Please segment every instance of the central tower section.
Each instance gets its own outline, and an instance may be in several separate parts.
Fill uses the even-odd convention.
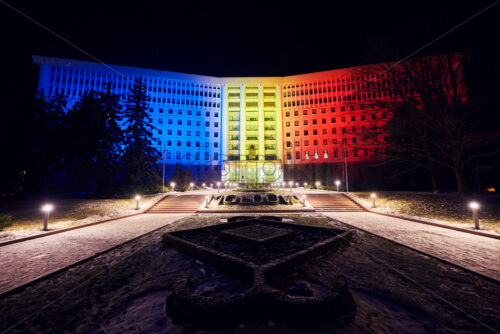
[[[231,182],[252,184],[264,184],[282,181],[282,160],[281,88],[280,84],[269,78],[251,78],[229,82],[225,84],[223,105],[225,118],[226,144],[222,177],[223,182]]]

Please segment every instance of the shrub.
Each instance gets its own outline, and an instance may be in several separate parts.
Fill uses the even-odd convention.
[[[12,216],[8,215],[0,215],[0,231],[7,227],[12,226],[14,222],[13,221]]]

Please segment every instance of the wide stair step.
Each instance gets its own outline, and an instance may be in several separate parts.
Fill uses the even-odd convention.
[[[206,196],[200,195],[168,195],[147,211],[147,213],[195,213],[200,206],[203,202]]]
[[[309,203],[313,206],[314,210],[318,212],[362,212],[366,210],[348,197],[342,194],[316,194],[314,195],[309,195],[307,199]]]

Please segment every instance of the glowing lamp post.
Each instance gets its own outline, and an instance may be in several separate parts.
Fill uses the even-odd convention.
[[[206,188],[206,183],[203,183],[202,186],[204,188]]]
[[[220,182],[217,182],[218,192],[219,194],[220,186]]]
[[[372,208],[375,208],[376,207],[375,198],[376,200],[376,195],[377,194],[373,193],[369,196],[372,198]]]
[[[194,183],[192,182],[191,181],[190,186],[191,191],[195,190],[194,189]]]
[[[336,180],[335,183],[337,190],[338,193],[339,191],[339,187],[341,182],[338,180]]]
[[[290,192],[292,193],[292,191],[293,181],[289,181]]]
[[[208,208],[208,204],[209,198],[208,196],[205,196],[205,208]]]
[[[137,195],[134,197],[136,201],[136,206],[135,210],[138,210],[139,208],[139,201],[141,198],[141,196],[139,195]]]
[[[304,182],[304,188],[306,188],[308,184],[307,182]]]
[[[48,229],[48,225],[50,214],[53,211],[54,207],[52,204],[47,203],[42,206],[41,209],[42,212],[45,213],[43,227],[43,231],[47,231]]]
[[[171,182],[170,185],[170,186],[172,190],[173,193],[175,190],[176,183],[175,182]]]
[[[480,229],[479,223],[478,214],[477,212],[480,206],[479,207],[479,203],[475,202],[471,202],[470,201],[469,206],[472,210],[474,223],[475,227],[475,229]]]
[[[306,205],[306,195],[302,195],[302,200],[304,208]]]
[[[318,180],[315,184],[317,189],[319,189],[319,188],[321,184]]]

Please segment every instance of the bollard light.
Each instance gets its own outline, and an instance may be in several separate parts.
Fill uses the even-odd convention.
[[[54,206],[48,202],[41,207],[41,210],[44,214],[45,212],[43,227],[43,231],[47,231],[48,229],[48,225],[50,214],[54,209]]]
[[[136,201],[136,208],[134,209],[138,210],[139,208],[139,201],[141,198],[141,196],[139,195],[137,195],[134,197]]]
[[[300,186],[299,185],[299,182],[296,182],[296,187]]]
[[[306,188],[308,184],[307,182],[304,182],[304,188]]]
[[[373,193],[369,196],[372,198],[372,208],[375,208],[376,207],[375,198],[376,200],[376,195],[377,194]]]
[[[208,203],[209,197],[207,196],[205,196],[205,208],[208,208]]]
[[[170,186],[172,190],[173,193],[175,190],[176,183],[175,182],[171,182],[170,185]]]
[[[292,191],[293,181],[289,181],[290,192],[292,193]]]
[[[318,180],[315,184],[317,189],[319,189],[319,188],[321,184]]]
[[[337,188],[337,192],[339,192],[339,187],[341,183],[338,179],[337,181],[336,179],[335,184]]]
[[[210,183],[210,188],[213,188],[213,183]]]
[[[204,188],[206,188],[206,183],[203,183],[202,186]]]
[[[190,186],[191,191],[194,190],[194,183],[192,182],[191,181]]]
[[[469,206],[472,210],[473,214],[473,217],[475,229],[480,229],[478,217],[478,213],[477,212],[480,206],[479,203],[475,202],[471,202],[470,201]]]
[[[302,195],[302,200],[304,208],[306,205],[306,195]]]
[[[217,182],[218,192],[219,194],[220,186],[220,182]]]

